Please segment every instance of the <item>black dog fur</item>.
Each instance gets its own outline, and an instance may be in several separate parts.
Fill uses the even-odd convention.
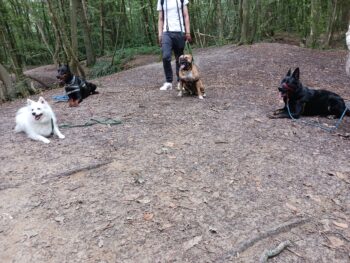
[[[96,90],[97,86],[94,84],[78,77],[78,76],[73,75],[71,71],[70,70],[69,65],[63,65],[58,68],[58,74],[56,77],[60,80],[59,84],[65,88],[65,91],[69,98],[69,106],[73,107],[78,105],[84,99],[90,95],[99,93]]]
[[[292,74],[290,69],[283,79],[278,89],[283,99],[285,106],[281,109],[276,110],[270,118],[291,118],[291,114],[293,118],[298,118],[301,116],[325,116],[332,115],[337,118],[340,118],[346,108],[345,102],[338,94],[325,90],[315,90],[302,85],[300,81],[300,71],[297,67]],[[350,112],[348,108],[346,115],[350,116]],[[289,106],[290,113],[289,115],[287,105]]]

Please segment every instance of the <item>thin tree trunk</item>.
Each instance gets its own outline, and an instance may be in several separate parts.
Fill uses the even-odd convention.
[[[6,101],[9,97],[9,96],[13,91],[13,84],[11,78],[9,74],[5,68],[1,63],[0,65],[0,79],[3,83],[5,85],[1,86],[0,87],[0,101]]]
[[[85,47],[87,59],[87,66],[91,66],[95,64],[96,60],[96,57],[94,52],[92,43],[91,38],[89,22],[88,22],[86,10],[83,6],[82,0],[77,0],[78,6],[77,13],[79,17],[83,27],[83,36]]]
[[[248,36],[249,28],[249,19],[250,21],[249,12],[250,5],[249,1],[251,0],[242,0],[242,17],[241,32],[240,43],[243,44],[248,44],[249,42],[249,34]]]
[[[331,41],[333,36],[333,32],[335,21],[336,23],[336,17],[338,6],[338,1],[336,0],[332,0],[332,15],[330,16],[327,28],[327,37],[325,45],[327,47],[329,47]]]
[[[78,57],[78,45],[77,26],[77,16],[78,8],[77,8],[79,0],[70,0],[71,9],[70,10],[70,14],[71,38],[71,45],[73,53]],[[77,72],[77,66],[75,62],[74,64],[74,59],[71,59],[70,63],[72,71],[75,73]]]
[[[56,17],[56,13],[53,12],[53,6],[51,0],[47,0],[48,5],[50,14],[52,19],[52,22],[57,31],[58,36],[61,40],[63,49],[66,54],[68,59],[72,58],[76,64],[81,77],[85,78],[85,74],[84,70],[81,66],[76,56],[71,47],[70,42],[64,30],[64,28],[61,28],[61,31],[58,30],[60,23],[57,16]]]
[[[100,29],[101,33],[100,38],[100,55],[102,56],[104,55],[105,43],[105,11],[104,0],[100,0]]]

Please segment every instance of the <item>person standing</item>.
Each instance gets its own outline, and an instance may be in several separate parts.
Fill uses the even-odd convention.
[[[172,52],[174,52],[176,63],[176,73],[178,84],[179,86],[179,67],[180,67],[178,59],[183,53],[185,45],[185,41],[191,42],[192,40],[190,32],[190,20],[187,6],[188,4],[188,0],[158,0],[157,9],[159,13],[158,22],[158,41],[162,51],[162,57],[165,76],[165,83],[159,89],[164,91],[172,89],[173,73],[171,64]]]

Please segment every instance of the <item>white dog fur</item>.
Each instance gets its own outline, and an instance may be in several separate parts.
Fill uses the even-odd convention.
[[[16,123],[15,132],[22,132],[26,133],[28,137],[34,140],[41,141],[45,143],[50,143],[50,140],[46,138],[53,134],[57,135],[61,139],[66,137],[59,131],[55,115],[50,106],[42,96],[37,102],[29,99],[27,101],[27,106],[23,107],[19,109],[16,115]]]

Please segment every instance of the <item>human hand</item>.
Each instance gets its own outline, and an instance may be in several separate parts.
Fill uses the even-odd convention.
[[[192,42],[192,38],[190,33],[186,33],[185,36],[185,41],[189,42],[190,44]]]
[[[162,35],[159,35],[158,38],[158,43],[159,47],[162,47]]]

